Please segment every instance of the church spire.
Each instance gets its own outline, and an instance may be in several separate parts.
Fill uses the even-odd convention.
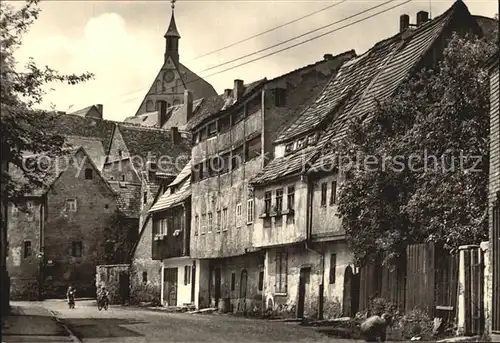
[[[165,33],[164,37],[166,40],[165,61],[167,60],[168,56],[172,57],[177,63],[179,60],[178,45],[180,37],[181,38],[176,25],[174,12],[176,0],[171,0],[172,13],[170,23],[166,33]]]

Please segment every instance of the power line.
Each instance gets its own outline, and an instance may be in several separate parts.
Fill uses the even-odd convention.
[[[297,43],[286,47],[256,58],[236,65],[208,75],[202,77],[198,76],[193,80],[184,83],[187,84],[194,82],[232,70],[237,68],[257,61],[279,53],[290,49],[310,42],[353,25],[372,18],[413,1],[414,0],[407,0],[403,2],[386,9],[370,15],[353,22],[340,27],[310,38]],[[137,99],[137,97],[127,100],[127,102]],[[396,0],[391,0],[386,3],[395,1]]]
[[[347,1],[348,0],[343,0],[333,4],[295,19],[293,20],[272,28],[243,39],[230,44],[212,51],[205,53],[194,58],[189,61],[198,59],[221,51],[235,46],[248,41],[252,39],[274,31],[309,17],[322,12],[339,5]]]
[[[238,57],[229,61],[224,62],[218,65],[207,68],[196,73],[200,73],[218,68],[225,65],[241,60],[254,55],[271,49],[282,45],[316,32],[320,31],[324,29],[361,15],[372,10],[380,7],[397,0],[389,0],[385,2],[355,14],[334,22],[312,30],[297,36],[291,38],[273,45],[251,53]]]

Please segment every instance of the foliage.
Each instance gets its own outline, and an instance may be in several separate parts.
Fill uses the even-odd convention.
[[[420,341],[429,341],[433,337],[434,327],[434,322],[425,312],[418,309],[413,310],[409,311],[400,317],[398,319],[397,324],[393,331],[394,334],[398,334],[402,339],[407,340],[411,339],[413,337],[420,337]]]
[[[375,298],[370,302],[369,311],[370,315],[377,315],[381,316],[382,314],[387,313],[393,317],[397,314],[397,306],[391,302],[390,302],[383,298]]]
[[[57,116],[46,111],[39,110],[35,107],[41,104],[44,94],[43,86],[55,82],[63,82],[72,85],[91,79],[93,75],[89,73],[64,75],[46,66],[40,69],[31,58],[23,70],[19,71],[14,54],[21,45],[23,36],[38,17],[40,13],[39,0],[27,0],[20,9],[16,9],[4,1],[0,3],[0,63],[1,71],[0,80],[2,85],[0,96],[1,123],[0,130],[2,150],[2,160],[7,162],[15,168],[21,170],[27,185],[12,177],[2,168],[1,182],[6,186],[6,196],[10,197],[13,201],[33,187],[39,187],[43,185],[47,175],[39,168],[32,172],[27,172],[23,167],[23,152],[28,152],[32,154],[44,154],[49,157],[59,156],[62,152],[64,138],[51,132],[50,128],[57,122]]]
[[[487,236],[487,190],[488,168],[489,96],[489,79],[483,64],[497,48],[494,43],[471,36],[461,37],[454,34],[444,52],[443,59],[432,68],[423,70],[403,85],[393,97],[377,106],[370,121],[353,120],[346,137],[336,148],[356,163],[356,167],[345,171],[346,177],[339,203],[339,211],[349,244],[358,262],[362,264],[372,254],[385,252],[386,260],[391,260],[400,255],[408,244],[432,241],[441,244],[447,249],[453,249],[462,244],[479,241]],[[366,165],[375,158],[379,161],[375,165]]]

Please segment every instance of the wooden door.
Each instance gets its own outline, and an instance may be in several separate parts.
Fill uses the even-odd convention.
[[[166,268],[164,271],[164,302],[166,302],[168,306],[177,306],[177,288],[178,272],[177,268]]]
[[[304,316],[306,293],[307,286],[309,282],[310,272],[310,267],[306,267],[308,268],[301,268],[300,273],[299,284],[298,295],[297,314],[297,318],[303,318]]]
[[[239,304],[239,310],[245,313],[246,309],[247,287],[247,281],[248,277],[247,270],[242,270],[240,280]]]
[[[360,279],[359,274],[354,274],[352,270],[351,266],[347,266],[345,270],[344,276],[343,295],[343,305],[342,309],[344,317],[352,317],[357,313],[359,306],[359,299]]]

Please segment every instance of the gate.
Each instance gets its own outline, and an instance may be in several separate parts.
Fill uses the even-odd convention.
[[[360,274],[354,274],[352,270],[351,266],[347,266],[345,270],[344,276],[343,299],[343,304],[342,309],[344,317],[354,317],[358,311],[360,294],[359,295],[360,281]]]
[[[177,306],[177,286],[178,272],[177,268],[164,268],[164,302],[166,302],[168,306]]]
[[[434,317],[435,279],[435,245],[430,243],[418,244],[407,246],[407,273],[405,298],[406,298],[405,306],[406,312],[417,308],[426,312],[432,318]]]
[[[464,306],[464,330],[466,335],[479,335],[483,333],[484,329],[484,299],[483,295],[484,285],[484,263],[482,250],[477,246],[464,246],[460,248],[463,261],[462,264],[463,270],[463,287],[461,287],[463,292],[463,298],[462,302]]]

